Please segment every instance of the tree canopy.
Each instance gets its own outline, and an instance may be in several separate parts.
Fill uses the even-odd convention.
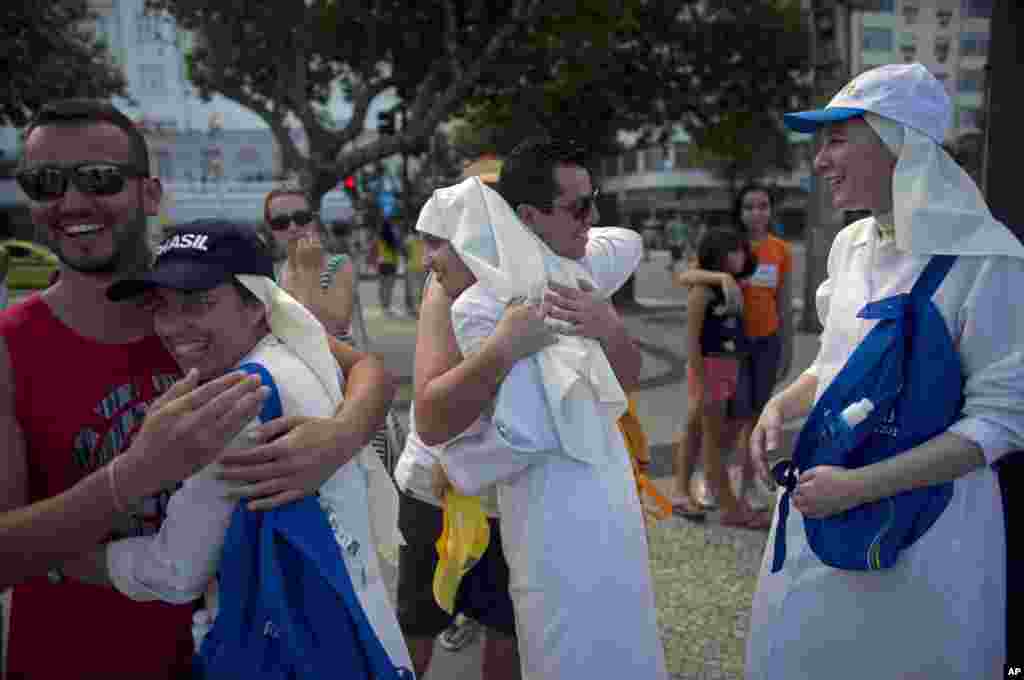
[[[756,176],[773,169],[789,169],[792,160],[776,112],[800,105],[808,95],[808,45],[798,3],[785,0],[670,0],[637,3],[602,41],[563,43],[557,59],[546,59],[525,49],[515,62],[517,78],[511,72],[485,82],[479,93],[470,100],[457,133],[457,145],[473,152],[507,152],[523,134],[538,131],[572,134],[597,151],[614,151],[619,130],[640,130],[640,143],[663,143],[680,124],[703,155],[728,176]],[[558,26],[544,28],[555,40],[560,34]]]
[[[787,0],[377,0],[352,4],[337,0],[305,0],[301,3],[258,3],[247,0],[147,0],[150,9],[166,11],[197,38],[188,59],[191,79],[205,97],[218,93],[254,111],[268,124],[279,144],[286,169],[300,172],[318,197],[351,172],[395,153],[421,149],[442,123],[456,117],[475,130],[490,127],[474,143],[505,151],[530,131],[575,135],[597,150],[612,150],[618,129],[652,127],[680,120],[692,131],[717,125],[725,113],[739,106],[764,110],[794,96],[807,59],[790,32],[800,29]],[[386,92],[396,93],[404,112],[404,125],[392,136],[363,135],[372,102]],[[345,121],[329,120],[324,111],[339,90],[351,105],[351,116]],[[287,131],[296,122],[304,128],[310,153],[304,155]]]
[[[111,60],[104,42],[96,36],[93,26],[94,15],[86,0],[7,0],[0,11],[3,20],[0,24],[0,72],[5,74],[1,85],[5,91],[0,97],[0,124],[24,126],[39,107],[49,100],[70,97],[92,97],[103,98],[115,95],[124,96],[126,83],[120,70]]]

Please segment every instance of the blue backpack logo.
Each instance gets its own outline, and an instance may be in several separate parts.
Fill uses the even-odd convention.
[[[226,536],[220,567],[220,611],[196,658],[196,675],[204,680],[313,679],[332,677],[373,680],[413,680],[411,671],[395,667],[369,622],[359,602],[333,532],[316,498],[308,498],[267,512],[250,512],[241,502],[235,510]],[[260,417],[263,422],[281,415],[280,396],[268,371],[258,364],[246,364],[239,368],[258,375],[272,389]]]
[[[931,298],[955,261],[955,256],[933,256],[910,292],[868,303],[857,317],[880,320],[866,336],[812,410],[798,438],[792,460],[779,463],[773,471],[779,484],[787,488],[780,500],[772,572],[780,571],[785,561],[785,528],[790,497],[799,474],[821,464],[853,469],[876,463],[919,445],[945,431],[961,415],[964,381],[960,360],[943,318]],[[821,561],[829,566],[850,570],[886,569],[894,565],[901,550],[915,542],[934,524],[952,498],[953,482],[903,492],[823,519],[803,518],[809,545]]]

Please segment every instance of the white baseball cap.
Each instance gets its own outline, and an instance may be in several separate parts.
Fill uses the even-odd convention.
[[[860,116],[869,111],[917,130],[941,145],[952,120],[952,104],[944,87],[921,63],[884,65],[864,72],[849,82],[838,92],[824,109],[784,114],[784,122],[789,128],[799,132],[812,133],[823,125]]]

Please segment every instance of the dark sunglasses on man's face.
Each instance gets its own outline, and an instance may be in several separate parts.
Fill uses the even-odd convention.
[[[62,198],[66,192],[70,180],[81,193],[96,196],[110,196],[120,193],[124,188],[128,177],[148,177],[148,172],[141,170],[135,165],[111,162],[86,161],[69,165],[42,165],[20,170],[16,174],[16,180],[23,191],[32,201],[52,201]]]
[[[599,194],[599,190],[595,189],[590,195],[580,197],[567,205],[560,205],[553,203],[549,204],[550,209],[559,208],[563,208],[577,221],[582,221],[590,214],[596,204]]]
[[[283,231],[289,228],[292,222],[299,226],[304,226],[310,223],[316,217],[316,213],[308,210],[301,210],[288,214],[282,214],[272,217],[269,221],[271,228],[275,231]]]

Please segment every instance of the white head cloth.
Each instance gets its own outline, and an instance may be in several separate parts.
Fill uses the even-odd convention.
[[[580,263],[558,255],[521,222],[507,201],[477,177],[471,177],[457,184],[437,190],[423,207],[416,226],[417,230],[449,241],[481,285],[500,302],[506,304],[518,297],[540,302],[550,281],[577,289],[582,280],[594,287],[594,282]],[[567,416],[572,409],[567,398],[574,389],[585,387],[606,416],[616,420],[627,407],[626,397],[599,342],[588,338],[562,335],[557,343],[540,351],[537,356],[551,413],[565,452],[578,460],[596,461],[606,452],[593,450],[593,439],[579,434],[587,425]]]
[[[922,255],[939,254],[985,256],[1000,255],[1024,257],[1024,248],[1008,228],[993,217],[979,189],[972,179],[935,140],[915,128],[869,111],[863,117],[897,159],[893,180],[893,215],[896,245],[905,252]]]
[[[312,313],[269,278],[255,275],[236,275],[237,279],[264,304],[271,333],[290,349],[311,371],[323,386],[335,409],[342,403],[344,396],[342,391],[340,369],[330,349],[326,329]],[[403,541],[397,532],[398,498],[389,475],[380,458],[370,445],[362,450],[359,459],[369,473],[370,522],[372,535],[381,555],[393,562],[395,548]],[[324,486],[331,484],[329,479]]]
[[[868,70],[854,78],[838,92],[823,110],[785,114],[786,124],[793,129],[811,133],[821,125],[861,115],[897,159],[893,180],[893,219],[896,244],[903,251],[919,255],[937,254],[1024,257],[1024,247],[1003,224],[993,218],[977,186],[967,174],[941,147],[952,121],[952,104],[944,86],[920,63],[885,65]],[[876,216],[881,224],[888,216]]]

